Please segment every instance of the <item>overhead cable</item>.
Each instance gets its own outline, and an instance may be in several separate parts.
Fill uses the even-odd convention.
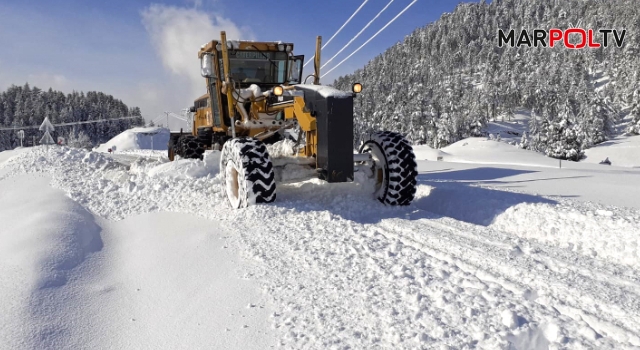
[[[405,12],[414,4],[419,0],[414,0],[397,15],[384,26],[363,44],[348,56],[331,69],[322,75],[321,77],[323,77],[330,73],[330,72],[334,70],[351,57],[377,36],[379,34],[391,24]]]
[[[391,0],[373,19],[369,21],[365,27],[364,26],[360,32],[359,32],[344,46],[332,57],[326,62],[322,66],[321,68],[323,68],[328,64],[343,51],[355,40],[381,15],[395,0]]]
[[[341,31],[355,16],[364,6],[369,0],[364,0],[364,1],[356,10],[347,20],[326,43],[325,42],[321,49],[324,49]],[[302,66],[305,67],[311,62],[312,62],[315,57],[315,54]]]

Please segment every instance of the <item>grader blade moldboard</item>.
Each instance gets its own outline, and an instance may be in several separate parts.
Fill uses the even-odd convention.
[[[328,87],[324,87],[320,90],[315,86],[296,85],[296,89],[304,91],[305,106],[311,111],[315,113],[318,139],[317,154],[317,166],[321,169],[324,179],[329,182],[347,182],[353,180],[354,167],[353,160],[353,97],[349,94],[342,92],[338,94],[331,94],[326,92],[335,89]]]

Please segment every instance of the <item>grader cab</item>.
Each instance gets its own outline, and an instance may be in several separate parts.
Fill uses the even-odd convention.
[[[191,108],[193,123],[191,133],[172,133],[168,147],[168,158],[173,161],[176,157],[202,159],[205,150],[221,150],[220,169],[224,179],[225,191],[232,207],[239,208],[258,203],[269,203],[276,199],[276,178],[273,165],[284,166],[291,161],[315,170],[314,175],[329,182],[348,182],[354,180],[354,171],[363,171],[374,183],[374,194],[381,202],[391,205],[408,205],[415,196],[417,169],[412,147],[400,134],[386,131],[369,133],[356,155],[353,150],[353,101],[363,88],[360,84],[354,83],[351,93],[320,85],[320,57],[321,37],[317,38],[314,65],[315,72],[303,79],[302,67],[305,57],[293,55],[293,43],[226,40],[226,32],[221,32],[221,40],[214,40],[202,46],[198,54],[201,64],[201,73],[206,82],[207,93],[196,100]],[[296,135],[296,154],[288,155],[284,161],[271,158],[265,146],[282,140],[285,130]],[[311,78],[313,84],[305,84]]]

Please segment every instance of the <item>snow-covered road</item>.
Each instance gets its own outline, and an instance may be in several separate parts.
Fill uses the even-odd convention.
[[[250,255],[265,263],[260,279],[268,283],[270,292],[291,316],[278,325],[286,329],[287,341],[296,344],[291,348],[329,348],[332,344],[359,349],[376,348],[432,348],[440,345],[461,348],[509,349],[508,341],[520,349],[546,349],[549,344],[572,348],[625,348],[623,344],[640,345],[638,317],[640,313],[640,280],[636,269],[584,254],[571,244],[565,245],[560,238],[544,243],[518,236],[518,228],[506,228],[507,232],[446,217],[419,209],[429,198],[427,192],[420,193],[415,207],[380,209],[354,194],[336,201],[329,196],[313,204],[305,204],[305,198],[314,197],[311,190],[302,198],[296,198],[299,189],[281,189],[281,210],[256,208],[254,215],[265,218],[265,225],[256,230],[248,226],[241,230],[241,247],[249,247]],[[349,193],[346,187],[336,191],[335,195]],[[323,339],[315,339],[314,334],[323,334]],[[638,226],[628,226],[638,234]],[[287,217],[285,223],[277,217]]]
[[[129,169],[100,154],[62,148],[25,150],[0,166],[0,184],[28,172],[44,173],[51,177],[51,184],[91,211],[108,230],[102,230],[103,249],[93,253],[73,271],[81,276],[91,261],[128,261],[148,268],[113,269],[109,274],[91,277],[95,283],[109,285],[110,281],[135,290],[135,279],[126,276],[144,276],[149,300],[165,300],[165,295],[181,306],[192,296],[187,290],[200,290],[193,302],[202,307],[187,313],[194,319],[205,319],[213,304],[220,303],[205,276],[195,272],[220,246],[200,243],[224,237],[225,248],[244,257],[233,274],[261,287],[270,317],[255,315],[255,328],[268,317],[271,329],[261,328],[257,333],[289,349],[430,349],[434,348],[523,349],[622,349],[640,347],[640,210],[610,205],[630,200],[627,192],[612,193],[604,204],[580,201],[570,197],[546,197],[533,195],[530,186],[562,187],[566,179],[556,179],[553,168],[505,171],[505,166],[497,167],[450,163],[421,163],[417,200],[409,207],[386,207],[372,200],[363,184],[328,184],[315,180],[278,186],[277,202],[233,212],[224,202],[214,160],[165,163],[161,161],[135,161]],[[602,170],[575,170],[586,200],[602,178]],[[211,347],[212,340],[199,332],[222,334],[219,326],[200,330],[184,327],[176,331],[177,337],[189,330],[202,347]],[[141,319],[161,325],[174,322],[168,314],[138,308]],[[119,310],[146,304],[122,291],[126,304],[115,298],[100,299]],[[169,234],[196,218],[217,228],[213,232],[184,229],[178,236]],[[148,331],[129,327],[118,345],[126,346]],[[94,348],[107,348],[110,332],[95,332],[100,341],[85,344]],[[246,348],[260,340],[249,337],[233,344],[232,348]],[[627,181],[631,192],[640,177],[640,172],[629,171]],[[172,258],[156,270],[150,261]],[[145,246],[145,254],[137,255],[132,242]],[[85,290],[87,285],[69,284],[69,291]],[[123,326],[108,319],[111,330]],[[464,167],[464,178],[456,167]]]

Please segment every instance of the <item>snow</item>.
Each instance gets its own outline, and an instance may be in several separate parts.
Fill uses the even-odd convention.
[[[288,349],[418,349],[422,348],[477,349],[630,349],[640,347],[640,181],[640,169],[616,167],[619,148],[609,148],[613,166],[559,161],[486,138],[470,138],[437,151],[424,146],[415,147],[420,172],[415,202],[406,207],[387,207],[372,199],[369,184],[357,173],[355,183],[328,184],[317,179],[279,184],[276,203],[230,210],[218,170],[219,152],[208,152],[204,162],[193,160],[167,161],[165,151],[132,150],[128,161],[106,154],[58,146],[23,149],[0,153],[0,257],[0,330],[0,342],[11,348],[210,348],[235,349],[280,347]],[[292,145],[289,140],[269,147],[269,153],[287,155]]]
[[[166,150],[170,133],[168,129],[156,127],[140,127],[127,130],[111,139],[107,142],[95,148],[94,151],[105,153],[107,153],[109,148],[113,148],[115,145],[116,152],[140,150]]]
[[[528,131],[529,127],[528,126],[531,116],[530,112],[523,110],[519,110],[514,113],[514,115],[510,118],[504,115],[500,115],[496,120],[489,121],[486,126],[485,130],[488,134],[492,134],[496,137],[500,134],[501,139],[506,141],[509,140],[520,142],[523,133]]]
[[[444,161],[464,163],[485,164],[499,164],[518,165],[542,167],[558,167],[558,160],[547,157],[541,153],[533,152],[515,147],[506,143],[488,139],[483,137],[465,139],[452,144],[439,150],[434,150],[427,145],[414,146],[418,160],[435,160],[434,158],[438,156],[442,156]],[[563,164],[567,164],[570,162],[564,161]]]
[[[414,146],[414,153],[417,160],[425,160],[434,161],[442,160],[446,157],[451,160],[453,159],[452,155],[438,149],[434,149],[426,145],[421,145],[417,146]]]
[[[330,97],[341,98],[347,98],[352,96],[352,92],[347,92],[336,89],[330,86],[319,85],[307,84],[300,84],[296,85],[296,89],[305,90],[309,90],[318,92],[322,97],[326,98]]]
[[[612,140],[599,144],[585,151],[586,159],[582,160],[582,162],[597,164],[608,158],[614,166],[640,168],[640,136],[618,136]]]
[[[247,266],[229,247],[226,231],[210,221],[188,215],[172,213],[150,213],[132,216],[117,222],[100,220],[62,192],[49,187],[50,179],[37,173],[8,178],[0,183],[0,218],[3,228],[0,232],[0,293],[4,301],[0,304],[0,342],[3,348],[19,349],[24,348],[52,349],[73,348],[109,349],[118,348],[199,348],[204,345],[219,349],[263,349],[276,342],[269,324],[273,310],[256,282],[241,276],[237,270]]]

